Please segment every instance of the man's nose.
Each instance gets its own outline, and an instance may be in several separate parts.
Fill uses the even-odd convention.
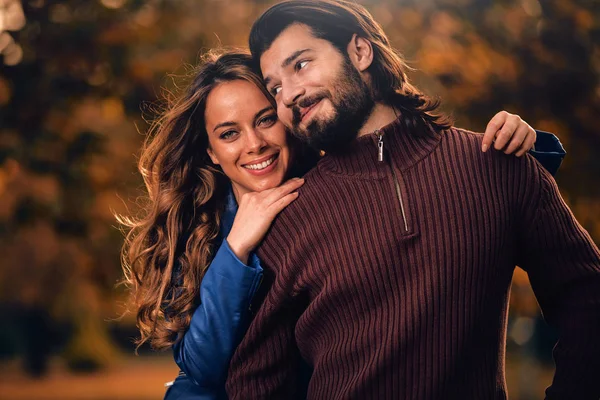
[[[297,102],[300,97],[304,95],[305,91],[304,91],[303,87],[296,85],[287,85],[287,87],[283,86],[282,89],[282,97],[284,105],[288,107],[293,106]]]

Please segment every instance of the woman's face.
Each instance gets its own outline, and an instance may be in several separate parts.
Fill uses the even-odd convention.
[[[208,94],[205,111],[205,125],[209,142],[208,153],[214,163],[219,165],[232,182],[234,193],[238,197],[248,192],[270,189],[281,184],[288,170],[290,162],[290,152],[284,126],[278,119],[276,111],[260,89],[252,83],[242,80],[236,80],[219,84]]]

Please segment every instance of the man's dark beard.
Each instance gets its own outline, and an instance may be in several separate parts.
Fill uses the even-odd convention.
[[[369,88],[349,60],[345,58],[340,75],[336,79],[333,85],[335,95],[328,90],[324,90],[302,99],[292,108],[293,118],[291,130],[294,136],[315,149],[333,152],[342,148],[356,138],[360,129],[371,113],[374,106],[374,101]],[[300,128],[301,114],[299,109],[309,107],[326,98],[330,100],[334,108],[335,114],[331,120],[322,120],[318,118],[314,118],[305,129]]]

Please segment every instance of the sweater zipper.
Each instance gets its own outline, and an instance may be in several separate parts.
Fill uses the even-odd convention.
[[[389,165],[391,170],[397,197],[399,201],[405,233],[409,232],[407,219],[404,204],[403,198],[398,178],[392,160],[390,160]],[[384,162],[384,145],[383,134],[380,130],[376,130],[375,134],[378,138],[377,147],[378,145],[378,162]]]

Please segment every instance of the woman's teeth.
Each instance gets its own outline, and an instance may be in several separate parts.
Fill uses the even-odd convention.
[[[244,166],[245,168],[255,170],[261,170],[267,167],[272,164],[276,157],[276,155],[274,155],[274,156],[267,160],[261,163],[255,164],[249,164]]]

